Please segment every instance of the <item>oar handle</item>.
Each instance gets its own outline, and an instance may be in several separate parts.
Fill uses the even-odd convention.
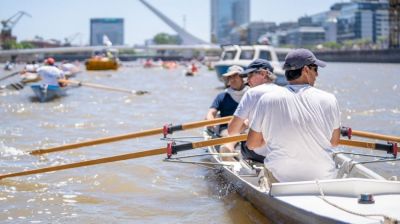
[[[387,141],[400,142],[400,137],[395,136],[385,135],[374,133],[362,131],[354,130],[352,128],[348,127],[341,127],[340,131],[342,136],[347,137],[348,137],[350,140],[352,136],[356,136],[361,137],[375,139]]]
[[[367,142],[352,140],[340,139],[339,144],[349,146],[357,147],[368,148],[376,150],[386,151],[388,154],[392,154],[396,159],[398,152],[398,146],[396,142],[384,144],[382,143],[375,143]]]
[[[190,150],[193,149],[198,148],[211,146],[225,144],[225,143],[234,142],[244,141],[248,138],[246,134],[241,134],[243,135],[225,137],[208,140],[204,141],[189,143],[184,144],[176,145],[172,142],[173,143],[168,143],[167,150],[167,154],[168,158],[180,151]]]

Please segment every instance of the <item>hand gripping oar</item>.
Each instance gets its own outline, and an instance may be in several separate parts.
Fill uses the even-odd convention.
[[[341,127],[340,131],[341,131],[341,136],[348,137],[350,140],[352,136],[356,136],[361,137],[375,139],[381,140],[388,141],[400,142],[400,137],[395,136],[385,135],[374,133],[362,131],[352,130],[352,128],[348,127]]]
[[[71,80],[60,80],[60,82],[71,84],[75,84],[81,86],[85,86],[100,89],[113,91],[122,92],[139,95],[142,95],[150,92],[147,91],[135,90],[132,90],[120,88],[111,87],[103,85],[91,83],[84,82]]]
[[[178,125],[173,126],[171,125],[167,125],[162,128],[154,129],[131,133],[109,137],[96,139],[92,140],[64,145],[54,147],[45,149],[40,149],[31,151],[30,154],[37,155],[54,152],[61,151],[83,147],[88,146],[102,144],[124,140],[141,137],[154,135],[159,134],[164,134],[164,138],[168,134],[172,134],[174,131],[191,129],[205,126],[222,124],[227,123],[231,120],[231,116],[227,117],[223,117],[212,120],[207,120],[189,123]]]
[[[80,167],[100,164],[132,159],[150,156],[162,154],[166,153],[169,155],[175,153],[179,151],[188,150],[196,148],[224,144],[230,142],[242,141],[246,139],[248,135],[238,135],[240,136],[235,136],[215,139],[207,140],[188,144],[184,144],[184,146],[173,146],[169,142],[168,147],[160,148],[137,152],[108,157],[90,160],[68,164],[61,165],[57,166],[48,167],[8,174],[0,175],[0,179],[12,177],[23,176],[48,172],[68,169]]]

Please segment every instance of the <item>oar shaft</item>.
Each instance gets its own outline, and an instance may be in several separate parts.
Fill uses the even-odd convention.
[[[0,77],[0,81],[4,80],[13,76],[20,73],[19,72],[19,71],[12,73],[1,78]]]
[[[67,150],[69,149],[73,149],[88,146],[102,144],[119,141],[133,138],[149,136],[159,134],[161,134],[163,131],[162,127],[158,129],[152,129],[144,131],[132,133],[121,135],[103,138],[92,140],[81,142],[70,144],[44,149],[34,150],[29,153],[33,155],[38,155],[48,153]]]
[[[385,135],[374,133],[362,131],[352,130],[352,135],[360,137],[375,139],[381,140],[388,141],[400,142],[400,137],[395,136]]]
[[[107,90],[114,91],[123,92],[133,94],[131,93],[136,93],[136,91],[127,89],[111,87],[98,84],[89,83],[76,81],[71,80],[67,80],[63,82],[75,84],[79,85],[84,86],[95,88]]]
[[[206,141],[196,142],[192,143],[194,149],[195,148],[207,147],[210,146],[219,145],[231,142],[235,142],[244,141],[247,139],[247,135],[245,134],[241,134],[243,135],[225,137],[221,138],[217,138]]]
[[[42,173],[61,170],[94,165],[119,161],[131,159],[144,157],[166,153],[167,148],[159,148],[151,150],[150,150],[132,153],[120,155],[109,157],[79,162],[68,164],[58,166],[42,168],[33,170],[29,170],[20,172],[7,174],[3,175],[0,175],[0,179],[11,177],[23,176]]]
[[[135,138],[155,135],[157,134],[161,134],[165,132],[165,128],[160,128],[156,129],[152,129],[139,132],[129,133],[127,134],[91,140],[75,143],[64,145],[54,147],[45,149],[40,149],[31,151],[30,154],[34,155],[38,155],[55,152],[78,148],[82,147],[95,145],[108,143]],[[219,118],[212,120],[206,120],[202,121],[183,124],[182,125],[172,126],[172,128],[176,127],[173,131],[189,129],[201,127],[209,125],[223,124],[229,122],[231,117],[225,117],[223,118]]]
[[[357,147],[366,148],[374,149],[375,147],[375,143],[374,143],[359,141],[352,140],[340,139],[339,144],[342,145]]]
[[[223,124],[227,123],[231,120],[233,116],[229,116],[225,117],[218,118],[211,120],[207,120],[196,122],[184,124],[182,126],[182,130],[191,129],[204,126],[215,125]]]
[[[115,156],[96,159],[79,162],[50,167],[41,168],[33,170],[29,170],[15,173],[0,175],[0,179],[11,177],[23,176],[42,173],[61,170],[93,165],[119,161],[157,155],[165,153],[170,154],[170,148],[164,148],[159,148],[143,151]],[[207,140],[194,143],[192,143],[192,147],[191,149],[208,146],[218,145],[234,141],[240,141],[246,139],[247,135],[241,135],[239,136],[235,136],[216,139]],[[188,150],[187,148],[183,150]]]

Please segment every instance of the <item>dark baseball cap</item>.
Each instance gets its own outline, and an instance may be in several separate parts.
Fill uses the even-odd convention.
[[[245,70],[246,71],[241,72],[240,75],[242,77],[247,77],[249,73],[260,69],[264,69],[269,71],[272,73],[274,69],[273,68],[272,66],[267,60],[263,59],[257,59],[255,60],[249,64]]]
[[[316,58],[315,56],[310,50],[306,49],[295,49],[287,54],[283,67],[283,70],[296,70],[308,65],[314,64],[320,67],[325,67],[326,63]]]

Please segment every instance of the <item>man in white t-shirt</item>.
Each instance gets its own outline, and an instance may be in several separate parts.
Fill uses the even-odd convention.
[[[242,133],[246,129],[251,119],[252,119],[255,108],[258,101],[264,93],[275,91],[276,88],[282,88],[273,83],[276,79],[276,77],[273,73],[273,68],[267,60],[261,59],[256,59],[240,74],[243,78],[247,78],[248,83],[251,89],[246,92],[240,101],[233,118],[228,125],[228,133],[230,137]],[[265,157],[266,151],[264,146],[253,151],[248,149],[244,141],[241,147],[241,151],[243,158],[263,163]],[[222,146],[222,152],[233,152],[236,144],[234,141],[233,143],[229,143]]]
[[[49,58],[45,60],[45,65],[41,66],[37,71],[41,78],[40,84],[44,85],[48,85],[59,86],[59,81],[65,79],[64,73],[54,65],[55,61],[53,58]]]
[[[338,103],[334,95],[313,87],[317,76],[319,67],[326,67],[325,63],[317,59],[312,52],[306,49],[297,49],[288,53],[285,60],[284,68],[289,85],[279,91],[268,93],[262,96],[257,105],[254,117],[251,123],[247,143],[250,150],[266,144],[269,151],[264,161],[269,179],[275,180],[280,182],[301,181],[320,179],[331,179],[336,177],[336,171],[335,164],[330,154],[330,149],[339,144],[340,130],[340,114]]]

